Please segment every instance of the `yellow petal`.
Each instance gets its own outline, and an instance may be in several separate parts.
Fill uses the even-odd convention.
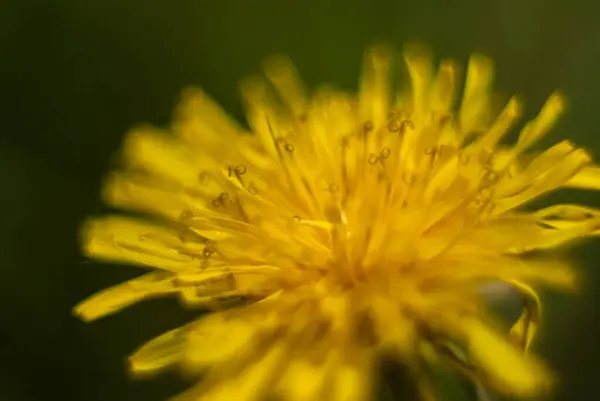
[[[493,215],[498,215],[512,209],[516,208],[548,191],[554,190],[562,186],[580,171],[583,166],[590,162],[591,158],[586,152],[581,149],[576,149],[554,165],[554,166],[532,182],[530,186],[519,193],[511,197],[498,199],[494,201]]]
[[[279,370],[284,362],[284,358],[286,353],[285,346],[277,345],[272,347],[256,362],[244,368],[238,375],[229,377],[224,377],[215,384],[206,388],[201,384],[195,389],[192,389],[172,399],[172,401],[262,401],[267,395],[280,374]]]
[[[355,363],[342,364],[337,368],[333,379],[332,390],[329,401],[366,401],[370,399],[371,395],[372,382],[371,373],[368,369],[368,364],[361,366],[360,362]]]
[[[456,99],[458,75],[456,64],[448,61],[443,61],[440,66],[431,90],[430,105],[431,109],[435,112],[447,112],[451,111]]]
[[[578,148],[570,141],[564,140],[545,150],[531,160],[523,170],[523,174],[532,178],[536,178],[542,176],[558,163],[559,163]]]
[[[404,48],[404,59],[407,66],[412,88],[412,96],[413,114],[418,117],[422,117],[424,112],[426,112],[429,101],[428,95],[431,93],[430,89],[433,73],[433,69],[431,55],[428,49],[423,45],[416,43],[412,43]]]
[[[245,108],[247,121],[263,148],[270,157],[277,159],[279,154],[276,143],[279,137],[278,132],[279,128],[277,124],[279,123],[282,116],[274,110],[273,102],[267,94],[266,84],[262,79],[251,77],[253,78],[247,78],[241,83],[242,96],[245,102]]]
[[[264,65],[265,73],[268,78],[274,85],[277,92],[289,109],[293,112],[295,116],[301,116],[306,112],[307,106],[306,90],[303,85],[301,80],[292,62],[288,58],[281,56],[276,56],[267,60]]]
[[[487,127],[490,119],[491,95],[491,86],[494,76],[494,69],[492,61],[486,57],[479,55],[475,55],[470,58],[468,66],[462,102],[460,108],[459,120],[462,133],[465,135],[480,131]]]
[[[466,338],[471,361],[481,372],[490,383],[500,391],[506,394],[521,397],[530,397],[542,394],[548,390],[553,380],[551,375],[543,365],[529,356],[523,354],[523,352],[479,321],[470,319],[462,322],[461,329]]]
[[[480,279],[485,281],[494,280],[514,280],[538,283],[564,289],[574,288],[576,283],[576,276],[568,263],[556,258],[537,258],[525,259],[505,255],[485,254],[477,256],[469,254],[448,256],[437,267],[437,271],[433,273],[437,277],[441,276],[446,277],[450,280],[463,281],[469,281]]]
[[[521,151],[531,146],[548,133],[551,128],[555,125],[558,118],[564,111],[566,100],[560,93],[553,93],[548,99],[537,117],[531,122],[524,127],[519,136],[517,144],[517,148]]]
[[[325,400],[323,392],[328,376],[329,371],[332,367],[331,361],[326,361],[323,363],[312,363],[307,360],[297,358],[290,361],[283,374],[277,387],[281,394],[283,400],[288,401]]]
[[[562,234],[566,237],[568,234],[572,239],[579,238],[589,235],[598,235],[600,228],[600,211],[586,207],[577,205],[561,204],[542,209],[534,213],[534,216],[539,219],[539,222],[549,229],[546,231],[554,231],[557,235]]]
[[[162,295],[178,291],[174,284],[174,276],[166,274],[162,272],[153,272],[96,293],[79,304],[74,309],[74,313],[82,319],[86,321],[91,321],[119,311],[124,308],[147,298],[154,296]]]
[[[600,167],[595,166],[585,166],[564,185],[567,187],[576,188],[590,190],[600,190]]]
[[[372,129],[377,130],[387,125],[391,94],[390,82],[391,60],[390,50],[383,46],[376,46],[369,50],[365,55],[362,72],[359,99],[359,105],[360,109],[359,114],[362,121],[370,121],[373,125]]]
[[[225,362],[240,355],[245,348],[251,348],[254,344],[258,329],[257,324],[250,321],[240,320],[226,317],[221,314],[214,314],[201,318],[187,333],[187,342],[188,346],[185,354],[184,367],[192,372],[198,371],[210,366]]]
[[[180,271],[197,262],[195,258],[186,254],[192,254],[196,252],[200,256],[204,247],[202,239],[196,237],[197,242],[185,240],[189,238],[194,239],[193,233],[189,232],[186,239],[182,237],[181,233],[169,228],[130,217],[111,216],[90,220],[84,228],[83,248],[86,255],[102,259],[125,262],[172,271]]]
[[[518,254],[528,251],[550,249],[579,240],[587,236],[596,235],[600,226],[600,217],[595,210],[572,205],[558,205],[543,209],[530,214],[520,213],[506,214],[478,226],[467,232],[454,247],[451,252],[462,253],[470,251],[474,252],[482,247],[490,251],[499,251],[505,253]],[[566,208],[570,209],[568,213],[579,213],[579,215],[568,215],[555,213]]]
[[[235,146],[222,146],[223,144],[238,141],[240,136],[244,131],[239,124],[232,118],[209,96],[203,90],[196,88],[191,88],[182,92],[181,98],[176,110],[172,126],[176,136],[195,148],[222,161],[228,153],[232,153],[237,150]]]
[[[499,181],[494,188],[494,197],[500,199],[510,197],[526,190],[537,182],[536,181],[559,163],[560,163],[571,153],[575,150],[574,145],[568,141],[563,141],[554,145],[535,157],[526,167],[515,176],[509,176]]]
[[[123,147],[123,155],[127,166],[145,171],[180,184],[194,185],[198,183],[198,178],[202,168],[197,164],[203,160],[194,157],[188,148],[163,132],[150,127],[142,127],[127,133]]]
[[[145,376],[156,373],[179,362],[184,355],[188,347],[187,335],[192,325],[189,325],[172,330],[157,337],[151,340],[138,349],[134,354],[129,357],[130,369],[133,374],[140,376]]]
[[[191,209],[191,202],[184,198],[180,188],[172,185],[167,185],[159,180],[146,179],[144,180],[136,177],[130,174],[114,173],[104,183],[103,195],[106,202],[113,206],[158,215],[176,221],[180,218],[182,211]]]
[[[496,119],[489,129],[484,132],[479,138],[477,138],[473,145],[474,150],[486,149],[493,149],[515,124],[521,114],[522,105],[517,98],[512,98],[501,113]]]
[[[376,335],[379,340],[381,346],[388,350],[398,354],[400,357],[404,357],[408,354],[412,353],[416,338],[417,332],[414,322],[406,316],[402,315],[401,311],[396,300],[390,296],[379,296],[374,294],[369,301],[374,318]]]

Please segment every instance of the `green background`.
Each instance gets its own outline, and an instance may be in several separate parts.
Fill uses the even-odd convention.
[[[477,0],[451,1],[349,0],[345,1],[205,0],[71,0],[55,1],[1,0],[0,5],[0,88],[2,124],[0,134],[0,400],[159,401],[182,387],[182,383],[167,375],[152,381],[131,381],[124,372],[124,357],[139,344],[193,316],[169,300],[148,302],[87,326],[70,317],[70,307],[93,291],[138,274],[130,267],[85,262],[77,250],[77,227],[85,215],[103,211],[98,199],[100,179],[127,128],[138,122],[166,124],[180,89],[191,84],[202,86],[235,116],[241,116],[236,84],[244,74],[255,72],[266,55],[282,52],[291,55],[308,83],[331,82],[348,89],[355,88],[363,47],[377,39],[400,45],[412,38],[426,42],[441,56],[453,56],[464,62],[471,51],[482,51],[497,59],[499,90],[526,94],[530,111],[535,112],[553,89],[561,87],[570,98],[570,111],[550,140],[566,135],[593,151],[600,149],[598,106],[600,102],[600,3],[582,0]],[[600,400],[597,305],[600,280],[595,261],[600,255],[597,241],[580,246],[573,254],[586,276],[586,287],[580,296],[548,295],[545,331],[537,348],[560,373],[563,380],[555,399],[568,401]],[[558,197],[600,206],[600,193],[575,193]]]

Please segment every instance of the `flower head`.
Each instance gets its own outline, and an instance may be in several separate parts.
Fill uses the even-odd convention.
[[[551,258],[523,257],[524,252],[553,248],[598,232],[600,213],[578,205],[558,205],[531,212],[523,206],[547,192],[564,187],[600,189],[600,173],[588,153],[565,140],[540,153],[531,147],[548,132],[565,106],[561,94],[552,94],[537,117],[522,128],[515,142],[504,139],[515,127],[521,111],[521,101],[512,97],[498,116],[493,113],[493,66],[489,59],[476,55],[470,59],[460,103],[456,103],[459,86],[456,65],[444,60],[437,70],[424,50],[409,47],[403,55],[409,78],[407,88],[395,88],[393,58],[387,49],[378,46],[366,54],[358,95],[325,88],[308,96],[289,60],[278,56],[265,63],[265,78],[246,80],[242,87],[250,130],[234,122],[200,89],[186,91],[169,130],[141,127],[130,132],[123,147],[123,168],[109,176],[104,191],[108,204],[156,217],[152,219],[112,216],[91,219],[85,227],[84,251],[90,257],[128,262],[150,269],[148,273],[94,295],[74,309],[79,316],[90,321],[152,296],[177,295],[187,307],[217,309],[212,313],[150,341],[130,357],[132,371],[143,375],[175,365],[193,373],[206,373],[198,385],[182,395],[181,400],[258,400],[271,393],[285,400],[368,400],[378,355],[387,354],[399,359],[413,375],[422,400],[435,399],[426,366],[439,360],[468,376],[505,394],[528,397],[546,390],[552,377],[541,362],[525,353],[535,331],[540,311],[534,285],[572,286],[573,279],[568,267]],[[478,286],[493,281],[505,281],[523,294],[525,301],[523,315],[505,336],[486,311]]]

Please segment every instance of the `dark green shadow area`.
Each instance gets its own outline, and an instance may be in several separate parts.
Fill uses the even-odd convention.
[[[195,316],[181,309],[173,299],[148,302],[92,324],[83,324],[70,316],[70,307],[94,291],[137,274],[136,268],[84,261],[77,248],[78,227],[84,216],[102,211],[99,199],[100,180],[127,129],[140,122],[165,125],[181,88],[199,84],[237,118],[242,116],[236,84],[243,75],[259,71],[261,60],[271,53],[290,54],[308,83],[328,82],[351,90],[356,84],[363,47],[382,39],[398,46],[413,38],[430,44],[439,56],[453,56],[464,62],[471,51],[483,51],[497,60],[499,89],[504,93],[525,93],[529,115],[535,113],[551,90],[562,88],[571,100],[570,112],[548,140],[549,144],[566,135],[599,154],[600,54],[600,4],[584,0],[562,1],[472,0],[452,1],[348,0],[344,1],[206,0],[103,0],[5,0],[0,3],[0,228],[0,400],[159,401],[181,389],[185,384],[169,374],[152,380],[134,381],[125,374],[125,357],[144,341]],[[600,400],[599,321],[596,317],[600,291],[600,275],[595,262],[600,256],[597,240],[574,250],[573,254],[586,278],[584,291],[577,298],[547,293],[546,320],[537,350],[549,360],[563,378],[555,399],[569,401]],[[560,198],[600,207],[600,194],[569,193]]]

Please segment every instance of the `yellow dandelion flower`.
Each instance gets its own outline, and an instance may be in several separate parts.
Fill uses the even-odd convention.
[[[513,144],[505,139],[521,114],[521,102],[513,97],[498,115],[493,114],[493,64],[479,54],[470,58],[460,103],[456,105],[459,80],[455,64],[444,60],[436,70],[427,52],[413,46],[404,52],[409,88],[395,88],[392,53],[379,46],[366,53],[358,95],[327,88],[308,95],[289,60],[275,57],[265,64],[265,77],[244,81],[242,88],[250,131],[233,121],[201,90],[186,91],[168,132],[147,126],[133,130],[125,139],[122,168],[108,177],[104,195],[110,205],[159,217],[153,220],[119,216],[93,218],[85,227],[84,251],[89,257],[138,264],[150,272],[92,296],[74,309],[86,322],[107,315],[146,298],[176,294],[187,307],[217,309],[212,313],[150,341],[129,358],[132,371],[142,375],[174,366],[204,377],[178,400],[258,401],[271,394],[286,400],[360,401],[370,399],[377,357],[389,354],[407,366],[424,401],[436,399],[426,367],[441,360],[474,380],[511,396],[528,397],[547,391],[553,376],[541,362],[526,353],[541,313],[534,285],[573,286],[570,268],[551,258],[522,257],[525,252],[552,248],[599,232],[600,212],[577,205],[558,205],[531,212],[522,206],[548,192],[565,187],[600,189],[600,171],[587,152],[564,140],[542,152],[533,152],[531,147],[551,129],[566,103],[560,94],[551,95],[537,117],[526,124]],[[509,333],[504,334],[487,312],[478,286],[491,281],[505,281],[523,294],[525,311]]]

